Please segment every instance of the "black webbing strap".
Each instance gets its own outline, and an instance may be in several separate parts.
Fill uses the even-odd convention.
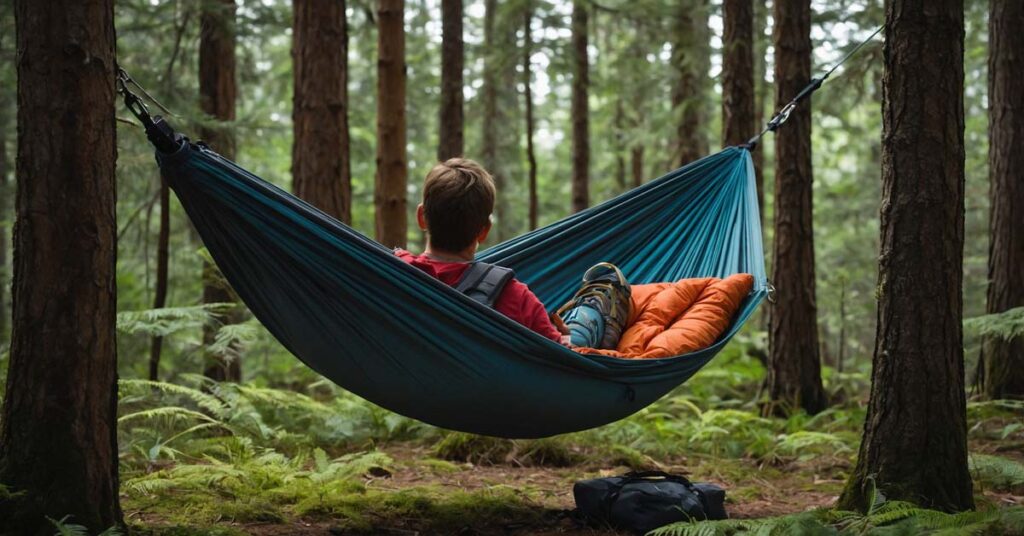
[[[166,154],[174,153],[182,144],[182,137],[175,132],[162,116],[158,115],[152,116],[144,100],[132,91],[133,87],[143,94],[146,98],[166,113],[171,114],[168,110],[154,98],[123,69],[118,66],[116,77],[116,91],[122,95],[125,105],[142,124],[149,140],[157,149]]]
[[[507,284],[514,276],[514,271],[508,268],[481,262],[473,262],[465,271],[454,288],[476,301],[492,308]]]
[[[862,41],[820,77],[814,78],[788,103],[771,118],[761,132],[741,146],[752,151],[757,145],[762,137],[769,131],[774,132],[787,120],[798,104],[807,98],[822,86],[823,82],[827,80],[831,74],[883,30],[885,26],[879,26],[869,37]]]

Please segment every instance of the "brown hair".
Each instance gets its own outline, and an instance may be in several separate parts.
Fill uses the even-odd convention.
[[[489,224],[489,218],[494,206],[496,191],[492,176],[475,161],[461,158],[452,158],[433,167],[426,177],[423,189],[423,205],[431,246],[447,251],[460,251],[470,246],[478,235]]]

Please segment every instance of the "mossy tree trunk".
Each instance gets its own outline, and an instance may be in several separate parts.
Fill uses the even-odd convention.
[[[351,223],[351,193],[347,80],[347,54],[348,42],[345,0],[293,0],[293,126],[292,175],[295,194],[343,222]]]
[[[1017,0],[991,0],[989,22],[989,122],[990,200],[990,241],[988,273],[987,313],[1000,313],[1012,308],[1024,306],[1024,149],[1024,39],[1024,2]],[[983,342],[981,382],[984,394],[990,398],[1024,398],[1024,336],[1011,339],[992,337]]]
[[[815,275],[812,192],[813,178],[811,155],[811,103],[809,98],[793,111],[788,121],[776,134],[775,231],[772,268],[774,284],[778,291],[777,300],[769,312],[769,351],[767,384],[770,402],[766,410],[770,413],[784,413],[801,408],[811,414],[824,410],[827,402],[821,379],[815,294]],[[776,102],[780,107],[799,93],[810,82],[811,44],[810,36],[811,16],[810,0],[795,0],[787,2],[775,2],[775,58]]]
[[[838,504],[842,508],[864,510],[867,491],[871,479],[889,500],[903,500],[946,512],[973,508],[972,485],[967,463],[967,437],[962,328],[962,270],[964,235],[964,0],[891,0],[886,5],[883,100],[881,243],[879,267],[879,306],[870,398],[858,461]]]
[[[18,183],[14,240],[13,331],[0,432],[0,482],[21,495],[0,498],[0,534],[49,535],[55,531],[45,516],[86,526],[93,534],[123,522],[119,504],[116,426],[117,398],[116,310],[115,119],[115,42],[113,1],[21,0],[15,2],[17,45],[18,156],[15,169]]]
[[[404,0],[377,0],[378,29],[377,130],[377,145],[375,186],[376,232],[377,240],[388,247],[405,247],[407,242],[407,189],[408,178],[406,140],[406,75],[404,21]]]

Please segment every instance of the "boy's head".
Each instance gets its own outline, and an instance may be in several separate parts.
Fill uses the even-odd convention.
[[[444,251],[460,252],[485,240],[491,226],[490,217],[494,206],[496,191],[492,176],[477,163],[469,159],[453,158],[435,166],[427,175],[423,187],[423,201],[417,211],[419,226],[428,232],[431,247]]]

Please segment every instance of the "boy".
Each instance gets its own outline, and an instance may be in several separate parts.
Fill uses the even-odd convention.
[[[418,226],[428,234],[425,252],[419,256],[398,248],[395,255],[449,285],[459,287],[474,260],[479,244],[485,240],[491,228],[490,216],[495,202],[496,191],[491,175],[473,160],[454,157],[435,166],[427,175],[423,187],[423,201],[417,208]],[[556,328],[540,300],[521,282],[513,278],[505,282],[493,304],[495,309],[537,333],[562,344],[600,348],[614,348],[623,329],[631,303],[629,287],[616,267],[603,263],[588,271],[583,280],[584,286],[562,310],[565,314],[567,326],[557,317],[552,317],[561,325]]]

